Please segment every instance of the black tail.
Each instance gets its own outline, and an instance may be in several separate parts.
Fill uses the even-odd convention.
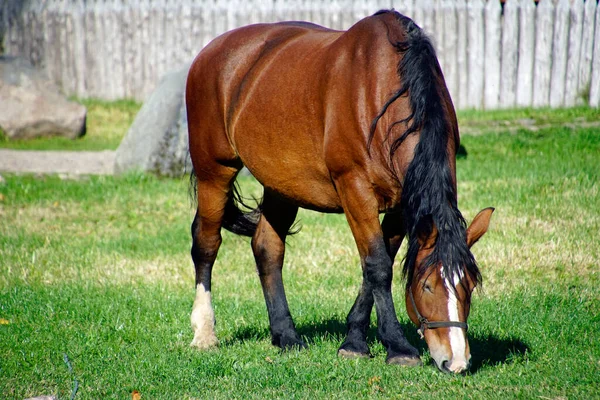
[[[245,204],[239,193],[239,189],[237,183],[234,183],[232,190],[226,204],[224,217],[222,226],[227,230],[236,234],[251,237],[253,236],[257,228],[258,222],[262,213],[262,208],[260,203],[253,209]],[[242,207],[249,211],[243,211],[241,207]]]
[[[245,204],[239,193],[238,185],[235,181],[226,203],[222,227],[231,232],[239,235],[251,237],[254,235],[262,212],[260,201],[257,207],[253,209]],[[197,178],[193,169],[190,175],[189,193],[193,202],[197,202]],[[242,208],[248,210],[243,212]]]

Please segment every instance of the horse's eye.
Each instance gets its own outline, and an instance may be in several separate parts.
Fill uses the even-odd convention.
[[[428,283],[426,283],[423,285],[423,289],[431,293],[433,293],[433,291],[431,287]]]

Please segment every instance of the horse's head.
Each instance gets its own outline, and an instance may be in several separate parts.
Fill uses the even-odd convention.
[[[441,262],[427,263],[435,249],[438,236],[437,228],[433,225],[426,237],[418,238],[419,246],[414,263],[413,273],[406,290],[406,306],[409,317],[419,328],[419,332],[426,341],[431,355],[439,369],[444,372],[461,373],[469,368],[471,356],[467,335],[467,320],[470,310],[471,294],[478,281],[478,271],[459,264],[456,268],[445,268]],[[474,219],[466,232],[467,250],[487,231],[494,208],[489,208],[480,212]]]

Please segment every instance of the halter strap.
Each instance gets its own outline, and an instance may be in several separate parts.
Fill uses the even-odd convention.
[[[409,287],[409,296],[415,313],[420,323],[420,326],[417,331],[422,339],[424,336],[424,331],[427,329],[432,329],[450,327],[456,327],[461,328],[467,330],[469,325],[465,322],[455,321],[430,321],[426,318],[421,315],[418,310],[411,290]]]

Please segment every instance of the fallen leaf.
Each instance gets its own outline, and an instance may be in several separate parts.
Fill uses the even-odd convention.
[[[135,390],[132,393],[132,400],[141,400],[141,395],[139,391]]]
[[[272,364],[274,362],[271,358],[267,356],[265,359],[266,362],[267,360],[267,362]]]
[[[368,384],[371,385],[376,384],[374,383],[379,383],[381,381],[381,377],[377,376],[375,376],[368,379]]]
[[[0,325],[9,325],[10,323],[9,321],[3,318],[0,318]]]

